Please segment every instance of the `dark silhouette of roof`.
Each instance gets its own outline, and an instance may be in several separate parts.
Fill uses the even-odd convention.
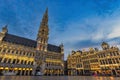
[[[60,53],[61,52],[61,48],[59,46],[51,45],[53,44],[48,44],[47,50],[50,51],[55,52],[59,52]]]
[[[22,37],[17,36],[15,35],[9,34],[7,33],[3,39],[3,41],[4,41],[17,44],[22,45],[29,47],[33,47],[36,48],[37,44],[37,41],[29,39]],[[53,44],[48,44],[47,50],[53,52],[59,52],[60,53],[61,52],[61,48],[59,46],[51,45]]]
[[[34,47],[35,49],[37,42],[36,41],[25,38],[14,35],[10,34],[6,34],[4,38],[3,37],[3,41],[4,41],[8,42],[22,45],[30,47]]]

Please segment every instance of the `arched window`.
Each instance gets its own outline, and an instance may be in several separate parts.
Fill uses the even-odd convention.
[[[29,56],[33,55],[31,54],[33,53],[29,53]]]
[[[16,50],[16,54],[18,54],[18,50]]]
[[[2,61],[2,57],[0,57],[0,63]]]
[[[25,52],[23,52],[23,55],[25,55]]]
[[[30,65],[30,61],[29,60],[28,65]]]
[[[28,56],[29,52],[28,53],[27,51],[26,56]]]
[[[32,60],[31,65],[33,65],[33,61]]]
[[[9,59],[8,62],[9,64],[11,61],[11,59]]]
[[[21,64],[23,64],[23,60],[21,60]]]
[[[2,49],[0,46],[0,53]]]
[[[18,58],[16,64],[20,63],[19,62],[19,59]]]
[[[6,63],[7,62],[7,58],[5,58],[3,62]]]
[[[26,64],[28,62],[26,61],[23,63]]]
[[[33,52],[33,58],[35,56]]]
[[[20,51],[19,55],[23,54],[22,53],[22,51]]]
[[[10,53],[10,49],[9,48],[7,52]]]
[[[42,35],[44,35],[44,30],[42,30]]]
[[[117,58],[115,58],[116,62],[119,63],[119,59]]]
[[[15,64],[16,59],[13,59],[13,64]]]
[[[12,53],[14,53],[14,50],[12,50]]]
[[[6,52],[6,49],[3,49],[3,52]]]

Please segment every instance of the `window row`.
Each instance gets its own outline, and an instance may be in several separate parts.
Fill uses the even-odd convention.
[[[34,57],[35,56],[34,53],[22,51],[9,49],[3,48],[4,49],[0,48],[0,52],[3,53],[1,52],[7,53],[16,54],[28,56]]]
[[[22,60],[16,59],[12,59],[4,58],[0,58],[0,62],[2,63],[6,63],[17,64],[22,64],[29,65],[33,65],[33,61]],[[3,60],[3,61],[2,62],[2,60]]]
[[[102,65],[107,64],[116,64],[120,63],[118,58],[114,58],[116,59],[112,59],[100,60],[100,64]]]
[[[61,66],[61,64],[56,64],[52,63],[48,63],[46,64],[47,68],[49,66]]]
[[[115,51],[117,52],[111,52],[107,54],[104,53],[99,55],[99,58],[109,57],[112,56],[116,56],[120,55],[119,52]]]

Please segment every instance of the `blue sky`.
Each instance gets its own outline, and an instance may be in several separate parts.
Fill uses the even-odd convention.
[[[49,39],[49,43],[57,45],[64,43],[65,49],[65,60],[67,56],[71,51],[72,50],[81,50],[85,48],[86,49],[90,47],[96,47],[100,48],[101,41],[105,41],[114,46],[119,46],[120,41],[120,0],[0,0],[0,30],[4,25],[8,24],[9,33],[28,38],[33,39],[35,40],[41,20],[46,8],[48,7],[49,11],[49,26],[50,30]]]

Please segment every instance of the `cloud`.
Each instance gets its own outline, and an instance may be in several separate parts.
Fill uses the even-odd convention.
[[[120,37],[120,24],[114,27],[113,28],[113,29],[109,35],[108,34],[108,39],[119,37]]]
[[[73,21],[67,22],[65,26],[66,26],[65,30],[62,32],[63,31],[59,31],[60,26],[56,23],[56,25],[54,25],[54,29],[53,27],[52,29],[54,32],[55,30],[53,38],[55,36],[56,38],[55,39],[51,39],[51,43],[56,43],[54,44],[58,43],[56,44],[63,42],[65,46],[65,57],[67,57],[67,55],[71,52],[69,51],[76,50],[82,50],[83,48],[87,49],[87,48],[91,47],[95,48],[96,47],[100,49],[101,49],[101,44],[104,40],[105,41],[111,44],[112,45],[117,45],[120,38],[116,39],[114,38],[119,37],[120,37],[120,26],[119,28],[120,22],[119,24],[120,20],[120,17],[109,17],[105,18],[97,16],[93,16],[91,17],[85,18],[81,20],[81,19],[78,21]],[[57,25],[57,28],[55,28],[55,27]]]

